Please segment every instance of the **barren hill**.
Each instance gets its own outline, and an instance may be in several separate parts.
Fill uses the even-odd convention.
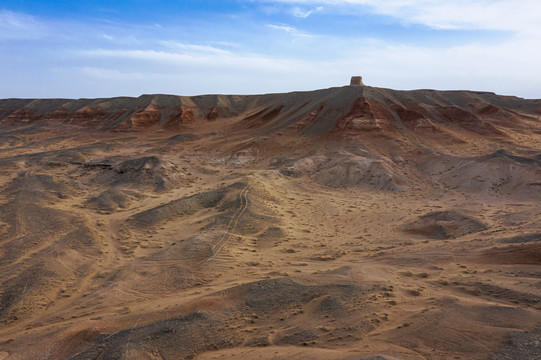
[[[350,86],[313,91],[262,95],[210,95],[200,96],[146,95],[136,98],[86,99],[0,99],[0,359],[176,359],[182,358],[353,359],[480,359],[539,359],[541,335],[541,207],[541,101],[470,91],[399,91],[363,86]]]

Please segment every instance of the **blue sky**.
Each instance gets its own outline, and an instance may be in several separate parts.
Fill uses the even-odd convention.
[[[0,97],[90,97],[135,96],[145,93],[163,93],[189,95],[216,93],[247,94],[307,90],[346,85],[351,75],[362,75],[367,85],[400,89],[432,88],[481,90],[530,98],[541,98],[541,1],[537,0],[294,0],[214,0],[172,1],[146,0],[118,1],[0,0]]]

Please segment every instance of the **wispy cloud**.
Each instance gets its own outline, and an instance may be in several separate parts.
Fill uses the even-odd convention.
[[[106,34],[102,34],[102,37],[107,40],[110,41],[114,41],[115,39],[116,38],[112,35]]]
[[[82,67],[74,67],[73,69],[81,74],[86,77],[93,78],[101,80],[136,80],[140,81],[145,79],[145,74],[138,72],[124,72],[120,70],[103,68],[88,66]],[[59,71],[59,69],[55,69],[55,71]]]
[[[287,25],[283,25],[267,24],[267,27],[274,30],[277,30],[286,32],[294,36],[301,37],[311,37],[314,35],[300,31],[294,27],[289,26]]]
[[[239,71],[251,69],[277,71],[291,71],[299,61],[248,54],[226,52],[220,53],[213,52],[207,53],[202,53],[198,50],[181,52],[160,51],[145,49],[122,50],[100,49],[78,51],[77,53],[80,57],[99,59],[120,59],[146,61],[157,63],[165,63],[179,68],[188,65],[192,66],[194,65],[201,69],[234,69]]]
[[[523,0],[519,1],[513,0],[388,0],[384,1],[378,0],[258,0],[265,3],[286,3],[298,6],[321,6],[325,5],[327,9],[334,7],[351,6],[355,12],[355,5],[360,7],[356,10],[360,13],[370,12],[394,17],[406,23],[421,24],[435,28],[446,29],[472,29],[501,30],[541,34],[541,2],[537,0]]]
[[[537,60],[541,55],[541,48],[532,49],[532,40],[511,40],[503,46],[509,51],[501,52],[501,44],[483,45],[474,44],[454,46],[446,49],[425,48],[420,46],[391,45],[380,40],[351,42],[339,39],[324,39],[329,42],[326,48],[332,57],[323,56],[316,59],[287,58],[276,56],[265,56],[234,51],[226,52],[202,51],[206,46],[191,45],[182,50],[160,51],[144,49],[122,50],[98,49],[82,51],[78,55],[92,62],[96,60],[117,64],[119,68],[133,66],[144,74],[145,78],[164,79],[170,74],[169,80],[177,79],[182,82],[193,81],[192,86],[206,92],[222,89],[227,93],[235,92],[240,93],[287,91],[344,85],[352,74],[364,75],[367,84],[402,89],[428,88],[467,89],[485,90],[527,96],[537,91],[537,77],[523,70],[537,67]],[[107,76],[108,72],[102,69],[87,69],[87,74],[95,73],[96,78]],[[111,78],[120,78],[119,74],[111,71]],[[530,56],[520,56],[527,48]],[[285,28],[276,29],[289,32],[293,30]],[[187,87],[178,90],[189,91]],[[215,79],[209,84],[208,79]],[[256,85],[261,86],[259,92]]]
[[[57,69],[57,78],[67,78],[70,73],[73,80],[75,70],[84,77],[79,81],[82,86],[87,85],[93,92],[91,96],[127,95],[136,96],[142,93],[167,93],[189,95],[212,93],[240,93],[238,94],[273,92],[304,89],[308,90],[299,69],[307,73],[314,73],[319,65],[300,59],[292,59],[234,52],[224,54],[211,52],[203,53],[193,48],[182,52],[147,50],[143,49],[121,50],[100,49],[84,50],[72,55],[84,59],[90,65],[72,68]]]
[[[318,6],[314,9],[306,10],[301,9],[301,8],[296,6],[291,9],[291,14],[296,17],[302,18],[306,18],[313,14],[315,12],[317,12],[323,10],[323,6]]]
[[[182,51],[191,51],[201,53],[208,53],[221,54],[225,55],[229,54],[229,51],[214,46],[197,44],[184,43],[176,41],[168,40],[158,42],[167,48]]]
[[[171,93],[192,95],[204,93],[260,93],[315,89],[346,84],[351,75],[362,74],[367,84],[401,89],[422,88],[444,88],[485,90],[528,97],[541,97],[538,85],[541,81],[538,60],[541,56],[541,36],[536,36],[541,23],[534,22],[541,13],[530,0],[524,0],[525,4],[533,4],[531,11],[526,11],[521,3],[510,9],[508,0],[493,1],[485,0],[451,0],[447,3],[439,0],[392,0],[377,2],[373,0],[274,0],[246,0],[248,14],[238,13],[234,22],[219,22],[205,18],[173,23],[162,22],[159,28],[155,26],[155,19],[149,19],[148,23],[99,21],[93,22],[83,19],[47,18],[0,10],[0,54],[10,54],[2,57],[0,97],[73,96],[95,97],[123,95],[137,96],[142,93]],[[493,29],[510,31],[515,35],[493,38],[488,43],[482,39],[453,40],[452,45],[444,41],[436,46],[420,41],[404,41],[394,38],[395,34],[412,27],[411,23],[427,25],[421,30],[439,41],[438,34],[455,32],[433,29]],[[341,35],[341,31],[329,32],[328,24],[339,25],[345,14],[349,25],[355,13],[362,14],[364,20],[378,21],[383,13],[396,19],[384,33],[356,31]],[[262,13],[261,5],[280,10],[272,13]],[[523,14],[524,24],[519,24],[518,14]],[[297,18],[292,18],[294,8],[298,8]]]
[[[0,10],[0,40],[13,40],[36,39],[40,38],[46,35],[47,31],[47,26],[31,15],[4,10]]]
[[[294,33],[298,30],[290,26],[280,25],[269,24],[266,26],[272,29],[285,31],[290,33]]]

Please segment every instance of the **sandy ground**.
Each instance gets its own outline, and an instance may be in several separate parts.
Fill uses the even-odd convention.
[[[242,110],[227,117],[216,110],[194,110],[219,114],[173,130],[152,126],[153,108],[131,120],[152,122],[149,128],[125,131],[86,130],[52,119],[40,127],[5,120],[0,130],[0,267],[0,359],[395,359],[539,359],[541,355],[541,135],[540,114],[530,103],[520,112],[502,107],[511,100],[497,98],[475,114],[491,114],[478,124],[458,111],[454,124],[432,119],[433,125],[409,126],[420,119],[404,99],[396,100],[404,109],[391,108],[403,122],[395,124],[372,95],[370,117],[356,94],[349,103],[337,94],[310,94],[312,103],[336,103],[346,109],[331,126],[318,124],[318,107],[288,113],[296,122],[280,119],[292,97],[247,99]],[[448,101],[458,95],[439,94]]]

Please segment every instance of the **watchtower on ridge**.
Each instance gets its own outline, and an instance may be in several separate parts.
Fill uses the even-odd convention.
[[[353,76],[351,77],[350,86],[364,86],[364,84],[362,80],[362,76]]]

